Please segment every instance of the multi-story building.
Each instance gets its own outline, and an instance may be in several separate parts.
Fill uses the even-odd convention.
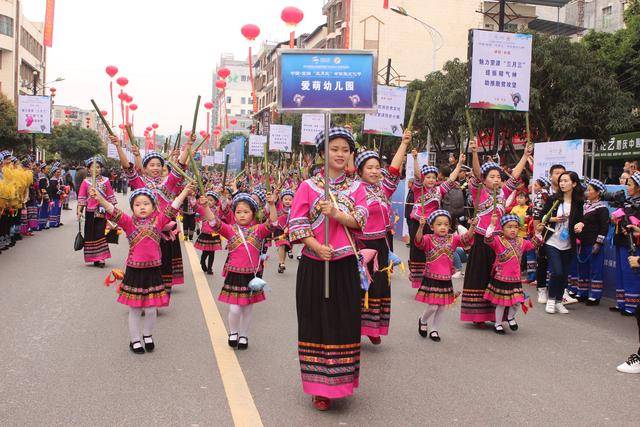
[[[223,67],[230,69],[230,74],[226,79],[227,85],[225,89],[225,101],[220,109],[216,108],[213,115],[212,122],[214,126],[219,123],[225,124],[226,117],[230,120],[234,118],[238,121],[237,125],[233,126],[229,123],[229,129],[235,131],[247,131],[250,127],[252,122],[253,106],[249,68],[249,64],[247,60],[239,60],[235,59],[233,54],[223,53],[215,70],[213,92],[214,99],[217,99],[221,92],[215,86],[218,70]]]
[[[54,126],[61,125],[67,125],[83,127],[94,130],[101,134],[105,130],[96,113],[94,110],[86,110],[73,106],[54,104],[52,111],[52,123]]]
[[[0,91],[17,105],[18,94],[33,94],[34,79],[39,94],[44,94],[43,84],[46,77],[46,52],[43,43],[43,23],[29,21],[21,14],[21,0],[0,0]]]
[[[618,30],[624,28],[624,11],[629,4],[629,0],[569,0],[566,5],[561,8],[541,7],[538,8],[538,14],[542,17],[552,20],[558,20],[563,23],[587,29],[591,29],[604,32],[613,32]]]

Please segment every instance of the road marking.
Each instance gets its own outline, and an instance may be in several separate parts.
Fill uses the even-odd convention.
[[[193,274],[197,292],[209,333],[211,342],[233,420],[236,426],[263,426],[262,421],[235,353],[227,344],[228,333],[215,303],[205,275],[200,266],[198,257],[193,245],[184,243]]]

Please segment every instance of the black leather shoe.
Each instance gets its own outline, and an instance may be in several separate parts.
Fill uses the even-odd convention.
[[[590,306],[596,306],[600,304],[600,300],[592,299],[590,298],[586,300],[585,305]]]
[[[144,354],[145,352],[145,350],[142,345],[140,341],[135,341],[137,342],[130,342],[130,349],[133,353],[138,354]]]
[[[248,338],[246,337],[239,337],[237,348],[239,350],[246,350],[248,347]]]
[[[494,332],[501,335],[505,335],[506,333],[502,325],[497,325],[495,326],[494,327]]]
[[[429,334],[429,338],[433,341],[436,342],[440,342],[441,340],[437,331],[433,331]]]
[[[232,333],[234,334],[229,334],[228,343],[229,346],[233,348],[234,348],[238,347],[238,334],[236,333]]]
[[[509,328],[513,331],[517,331],[519,327],[518,326],[517,321],[516,323],[515,318],[511,319],[508,319]]]
[[[427,323],[422,323],[420,316],[418,319],[419,323],[419,335],[424,338],[425,338],[428,336]]]
[[[155,348],[155,346],[152,336],[143,336],[144,346],[145,350],[148,352],[152,352]]]

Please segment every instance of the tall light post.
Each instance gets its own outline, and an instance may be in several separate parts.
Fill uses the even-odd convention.
[[[32,73],[33,77],[32,84],[32,95],[37,97],[38,93],[38,83],[39,71],[35,70]],[[65,80],[64,78],[59,77],[54,80],[50,82],[46,83],[43,82],[41,86],[43,93],[44,94],[46,87],[51,84]],[[35,133],[31,133],[32,143],[32,153],[35,159],[36,153],[36,137]],[[23,85],[23,87],[28,87],[28,85]]]
[[[437,71],[436,60],[436,55],[437,51],[443,47],[444,43],[444,39],[441,33],[434,27],[425,22],[418,18],[409,14],[405,8],[399,6],[389,9],[394,12],[403,16],[408,17],[420,23],[429,33],[431,37],[432,41],[432,72]]]

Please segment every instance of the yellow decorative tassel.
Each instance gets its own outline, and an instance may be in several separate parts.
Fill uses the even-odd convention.
[[[368,299],[369,295],[368,291],[365,292],[364,307],[365,309],[369,309],[369,303]]]

